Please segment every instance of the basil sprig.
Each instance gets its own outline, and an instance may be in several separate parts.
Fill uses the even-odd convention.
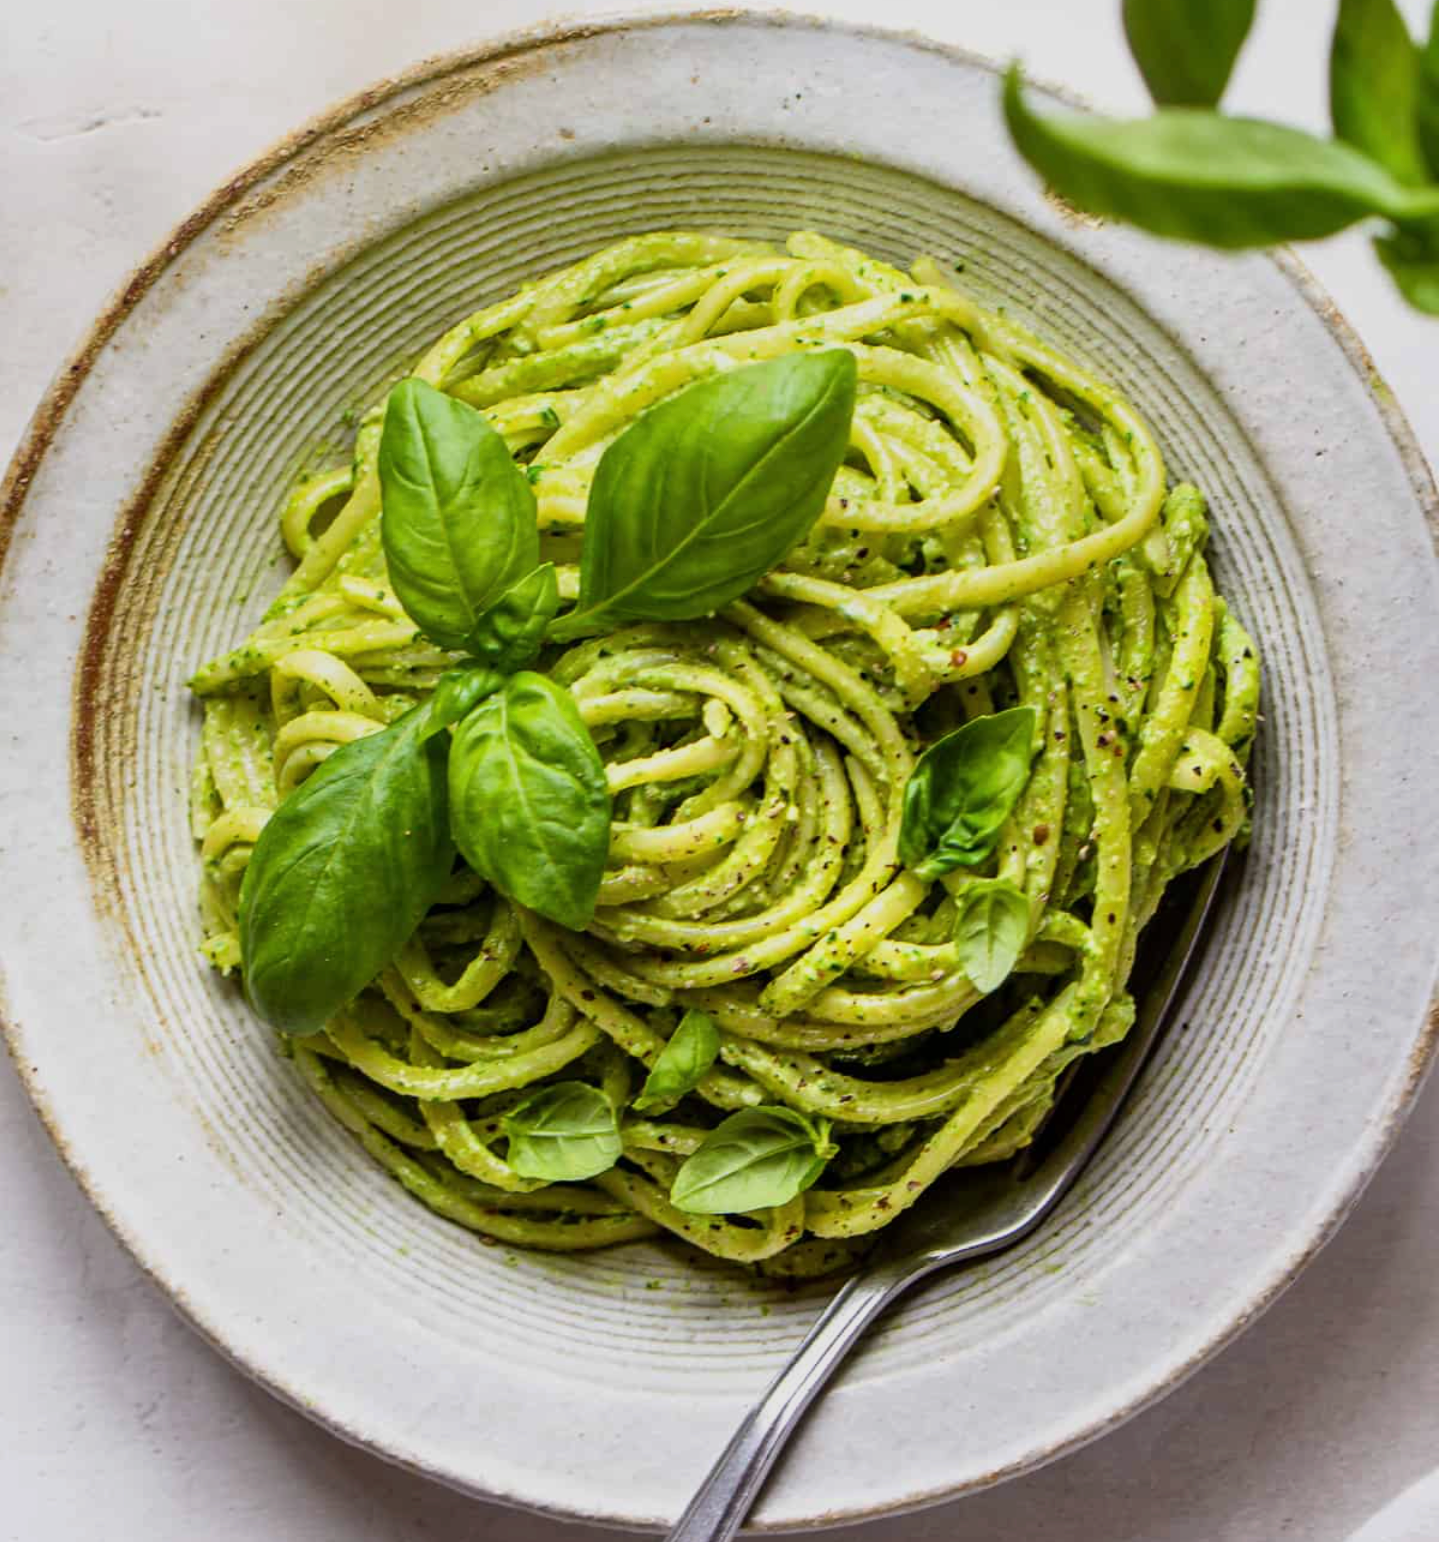
[[[424,915],[451,872],[455,850],[448,823],[444,742],[424,737],[425,708],[409,712],[391,726],[341,746],[276,810],[260,834],[243,879],[240,898],[240,936],[246,988],[254,1008],[277,1028],[294,1035],[314,1034],[387,964]]]
[[[673,1105],[694,1088],[711,1069],[720,1049],[719,1032],[712,1018],[703,1012],[692,1009],[686,1011],[674,1033],[656,1060],[632,1106],[638,1113]]]
[[[986,995],[999,987],[1011,973],[1029,938],[1030,905],[1022,891],[1006,879],[986,879],[968,886],[957,898],[953,935],[961,968],[977,990]]]
[[[1001,829],[1028,781],[1037,719],[1035,708],[1024,706],[974,719],[933,744],[919,759],[904,789],[899,847],[900,861],[923,879],[933,879],[960,866],[978,866],[994,850]]]
[[[837,1149],[829,1139],[830,1124],[823,1118],[813,1120],[787,1106],[766,1106],[745,1109],[727,1117],[680,1167],[672,1183],[670,1201],[681,1211],[698,1214],[744,1213],[789,1202],[813,1184]]]
[[[241,947],[248,991],[258,1012],[288,1033],[314,1033],[381,970],[417,924],[449,875],[456,849],[498,891],[566,927],[584,928],[593,916],[609,844],[610,798],[604,765],[568,690],[531,669],[547,639],[618,619],[680,619],[705,614],[745,591],[805,535],[818,516],[847,446],[856,388],[856,362],[846,350],[827,350],[741,367],[699,383],[645,414],[604,452],[592,489],[582,552],[579,610],[556,622],[560,591],[553,565],[540,563],[535,500],[527,478],[483,414],[414,378],[397,384],[387,401],[378,453],[382,540],[391,581],[405,610],[429,639],[468,658],[442,677],[432,698],[390,727],[337,750],[276,812],[257,845],[241,893]],[[655,1102],[679,1099],[714,1062],[716,1031],[688,1019],[657,1063],[640,1097]],[[539,1149],[516,1122],[511,1135],[520,1150]]]
[[[559,1182],[578,1181],[594,1177],[612,1167],[621,1154],[622,1145],[615,1110],[603,1092],[585,1083],[572,1081],[546,1086],[517,1105],[502,1119],[502,1129],[508,1140],[508,1164],[522,1177]]]
[[[452,825],[457,843],[468,864],[504,894],[574,930],[583,929],[592,918],[608,847],[611,801],[604,766],[569,691],[544,675],[526,670],[509,677],[501,689],[481,702],[458,726],[450,753],[449,779]]]
[[[567,927],[581,928],[591,920],[608,844],[610,801],[602,762],[568,692],[526,667],[536,660],[560,602],[554,565],[540,562],[535,497],[503,440],[481,413],[416,379],[395,386],[387,405],[379,459],[383,541],[391,580],[410,617],[438,644],[468,653],[468,665],[444,675],[428,706],[427,733],[447,729],[449,812],[454,841],[471,867],[503,893]]]
[[[591,486],[583,538],[579,606],[560,622],[556,635],[567,636],[619,620],[683,620],[707,615],[745,592],[807,534],[819,515],[848,444],[858,376],[854,357],[847,350],[827,349],[740,367],[699,381],[645,412],[604,451]]]
[[[502,438],[478,411],[413,377],[401,382],[390,392],[377,455],[382,502],[381,533],[391,583],[408,616],[439,646],[452,649],[468,648],[480,617],[505,591],[536,567],[540,556],[534,494]]]
[[[1436,65],[1440,7],[1433,6],[1426,41],[1413,41],[1393,0],[1340,0],[1330,51],[1331,140],[1280,123],[1225,115],[1217,108],[1254,12],[1254,0],[1122,0],[1129,44],[1159,110],[1147,118],[1122,121],[1086,115],[1041,115],[1031,111],[1014,68],[1004,82],[1003,107],[1014,145],[1059,195],[1091,213],[1112,216],[1159,235],[1227,249],[1319,238],[1375,216],[1390,222],[1375,237],[1376,250],[1410,304],[1433,314],[1440,308],[1436,279],[1440,199],[1436,181]]]

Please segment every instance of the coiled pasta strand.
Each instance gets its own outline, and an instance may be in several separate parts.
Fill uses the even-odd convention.
[[[292,1044],[296,1065],[326,1107],[399,1182],[436,1211],[492,1240],[537,1248],[582,1249],[660,1234],[771,1273],[832,1269],[954,1166],[1006,1159],[1034,1137],[1065,1065],[1122,1037],[1134,1013],[1126,985],[1141,932],[1174,877],[1245,832],[1260,675],[1256,652],[1205,565],[1205,499],[1188,484],[1167,490],[1160,452],[1134,408],[1088,370],[962,294],[934,261],[904,271],[808,232],[779,247],[705,234],[658,233],[620,242],[457,323],[417,363],[414,374],[486,413],[534,484],[544,553],[572,600],[588,489],[603,451],[645,409],[708,374],[800,349],[846,347],[861,381],[848,454],[812,533],[748,596],[705,621],[630,625],[544,654],[540,665],[571,691],[605,762],[614,807],[609,861],[593,926],[579,936],[523,911],[463,869],[384,974],[320,1036]],[[363,418],[351,460],[299,482],[280,514],[295,570],[249,639],[195,674],[205,720],[190,807],[202,858],[203,952],[221,970],[239,965],[238,891],[251,850],[273,808],[339,745],[379,729],[426,696],[453,657],[423,639],[390,590],[379,534],[378,412]],[[984,866],[927,882],[901,866],[897,846],[905,785],[924,746],[967,719],[1016,704],[1037,709],[1040,739],[1025,789]],[[776,1103],[831,1121],[839,1154],[801,1199],[742,1217],[695,1216],[669,1200],[676,1166],[728,1112]],[[622,1160],[588,1183],[549,1183],[519,1176],[503,1155],[503,1114],[536,1083],[577,1076],[601,1086],[621,1113]],[[1028,942],[1006,983],[984,995],[967,978],[950,931],[965,886],[987,875],[1011,879],[1032,907]],[[628,1106],[688,1008],[710,1013],[720,1033],[718,1062],[672,1110],[641,1116]]]

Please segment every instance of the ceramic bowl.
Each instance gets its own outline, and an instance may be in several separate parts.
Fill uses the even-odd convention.
[[[1435,910],[1433,488],[1405,425],[1353,336],[1293,260],[1217,257],[1076,219],[1048,201],[1006,143],[991,66],[922,41],[812,22],[728,15],[620,23],[516,39],[385,82],[295,135],[217,192],[131,280],[54,383],[13,466],[6,491],[0,689],[17,750],[1,761],[0,944],[13,1055],[64,1156],[121,1238],[205,1336],[268,1387],[345,1438],[477,1495],[636,1526],[673,1518],[750,1401],[803,1335],[826,1289],[756,1285],[662,1245],[553,1258],[486,1246],[412,1202],[319,1108],[235,990],[202,966],[185,793],[199,718],[182,682],[195,666],[244,634],[281,578],[276,503],[296,467],[447,323],[546,269],[634,231],[692,225],[764,237],[810,226],[900,261],[928,251],[1124,389],[1154,424],[1174,474],[1199,480],[1214,503],[1217,578],[1263,648],[1266,674],[1253,846],[1237,869],[1174,1028],[1092,1171],[1054,1220],[1013,1253],[923,1288],[884,1324],[808,1423],[758,1509],[761,1527],[795,1527],[913,1507],[1021,1472],[1101,1433],[1174,1385],[1264,1309],[1344,1217],[1393,1136],[1429,1060]]]

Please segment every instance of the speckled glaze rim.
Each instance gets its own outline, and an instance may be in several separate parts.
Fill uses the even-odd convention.
[[[776,24],[906,43],[960,63],[994,69],[993,63],[968,52],[885,29],[853,26],[817,18],[728,10],[611,19],[586,26],[541,28],[428,60],[333,107],[284,139],[215,191],[138,269],[106,307],[40,402],[0,487],[0,574],[33,477],[79,390],[108,341],[170,263],[252,189],[290,159],[401,92],[473,66],[532,55],[554,45],[610,33],[663,28],[681,22],[772,21]],[[987,1475],[989,1483],[1065,1453],[1108,1431],[1171,1390],[1259,1316],[1333,1234],[1355,1204],[1397,1134],[1425,1078],[1435,1052],[1436,1024],[1434,1007],[1413,1041],[1406,1079],[1376,1119],[1368,1145],[1351,1153],[1349,1189],[1311,1228],[1309,1243],[1250,1305],[1174,1374],[1065,1442],[1047,1447],[1022,1463]],[[4,1011],[5,1037],[21,1079],[61,1154],[86,1193],[139,1264],[209,1342],[270,1391],[346,1440],[376,1449],[365,1433],[309,1404],[302,1390],[287,1385],[276,1373],[247,1359],[227,1341],[223,1325],[205,1319],[165,1275],[163,1260],[148,1258],[145,1245],[112,1215],[91,1176],[76,1162],[26,1052],[25,1029]],[[1373,380],[1375,371],[1362,343],[1297,258],[1282,251],[1275,260],[1292,285],[1322,321],[1362,380]],[[1376,409],[1405,465],[1417,501],[1434,533],[1437,503],[1433,478],[1403,414],[1388,391],[1376,392]],[[914,1493],[873,1509],[853,1508],[816,1517],[812,1524],[834,1524],[894,1513],[950,1498],[980,1486],[980,1482]],[[643,1526],[648,1519],[589,1515],[585,1519]],[[579,1512],[558,1508],[551,1513],[575,1517]]]

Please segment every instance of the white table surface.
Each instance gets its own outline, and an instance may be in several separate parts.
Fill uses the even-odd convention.
[[[418,1542],[430,1538],[523,1542],[593,1542],[617,1534],[522,1515],[467,1500],[342,1445],[250,1384],[188,1331],[109,1234],[66,1175],[6,1063],[0,1081],[0,1536],[17,1542],[148,1541]],[[216,182],[331,101],[425,56],[560,14],[537,0],[256,0],[9,0],[0,11],[0,450],[13,443],[51,374],[110,290]],[[838,1542],[1279,1542],[1339,1542],[1434,1467],[1436,1448],[1436,1098],[1433,1080],[1403,1137],[1341,1235],[1255,1328],[1172,1396],[1106,1439],[1036,1474],[923,1515],[831,1532]],[[1124,50],[1116,0],[815,0],[803,8],[916,29],[995,56],[1021,55],[1039,78],[1059,80],[1115,111],[1138,109],[1145,99]],[[1360,333],[1408,413],[1433,466],[1436,456],[1436,329],[1396,301],[1358,234],[1303,253]],[[1325,0],[1267,0],[1233,86],[1231,106],[1321,128],[1324,122]],[[1374,1542],[1418,1542],[1428,1531],[1417,1521],[1385,1523]],[[600,14],[613,8],[581,3],[562,14]],[[632,14],[674,8],[633,0]]]

